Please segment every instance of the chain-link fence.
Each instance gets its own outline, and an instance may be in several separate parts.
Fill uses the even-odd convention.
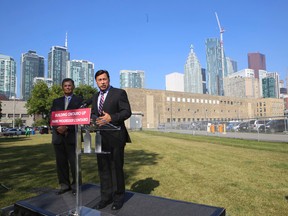
[[[214,133],[216,132],[220,133],[233,132],[242,133],[240,132],[253,133],[287,133],[288,129],[288,118],[285,116],[279,116],[277,117],[270,117],[250,119],[244,119],[240,121],[203,121],[181,122],[172,122],[159,124],[158,129],[168,129],[200,131],[205,131],[210,133]]]

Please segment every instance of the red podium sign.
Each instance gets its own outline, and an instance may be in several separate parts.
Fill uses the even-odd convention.
[[[67,110],[57,111],[53,111],[51,114],[51,118],[50,125],[52,126],[71,125],[90,124],[90,122],[91,108],[82,108],[78,109]]]

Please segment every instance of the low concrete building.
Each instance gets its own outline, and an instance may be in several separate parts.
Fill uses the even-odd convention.
[[[257,99],[241,98],[221,96],[216,96],[205,94],[198,94],[182,92],[159,90],[144,89],[126,88],[132,110],[132,112],[141,113],[143,114],[142,119],[142,128],[156,128],[164,123],[175,122],[180,123],[198,121],[222,121],[243,120],[257,118],[269,118],[284,115],[284,103],[283,99],[269,98],[261,98]]]

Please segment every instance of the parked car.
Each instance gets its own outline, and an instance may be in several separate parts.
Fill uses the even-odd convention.
[[[265,126],[264,131],[265,132],[269,133],[282,132],[286,130],[287,130],[287,120],[283,119],[279,119],[275,120],[272,120],[268,122]],[[263,132],[262,129],[261,131]]]
[[[21,129],[13,128],[9,128],[2,133],[4,136],[12,136],[17,135],[17,136],[21,135],[22,131],[21,133]]]
[[[243,122],[239,124],[239,126],[238,131],[241,132],[248,132],[249,131],[249,127],[250,123],[248,120],[247,122]]]
[[[226,131],[232,131],[230,132],[234,131],[237,131],[238,127],[237,126],[242,122],[229,122],[226,127]]]
[[[39,133],[42,134],[48,134],[49,132],[49,130],[47,126],[44,126],[39,128]]]
[[[260,127],[261,126],[266,124],[264,123],[268,123],[268,121],[265,122],[265,120],[255,120],[252,126],[252,131],[254,131],[258,132]]]

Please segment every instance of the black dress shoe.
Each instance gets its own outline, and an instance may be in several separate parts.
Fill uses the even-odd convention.
[[[102,200],[96,204],[95,209],[97,209],[97,210],[105,208],[106,206],[112,203],[112,200],[104,201]]]
[[[56,195],[60,195],[65,193],[70,190],[72,189],[68,188],[65,188],[67,189],[61,189],[56,192]]]
[[[114,202],[111,208],[113,210],[118,210],[122,208],[123,204],[123,202]]]

